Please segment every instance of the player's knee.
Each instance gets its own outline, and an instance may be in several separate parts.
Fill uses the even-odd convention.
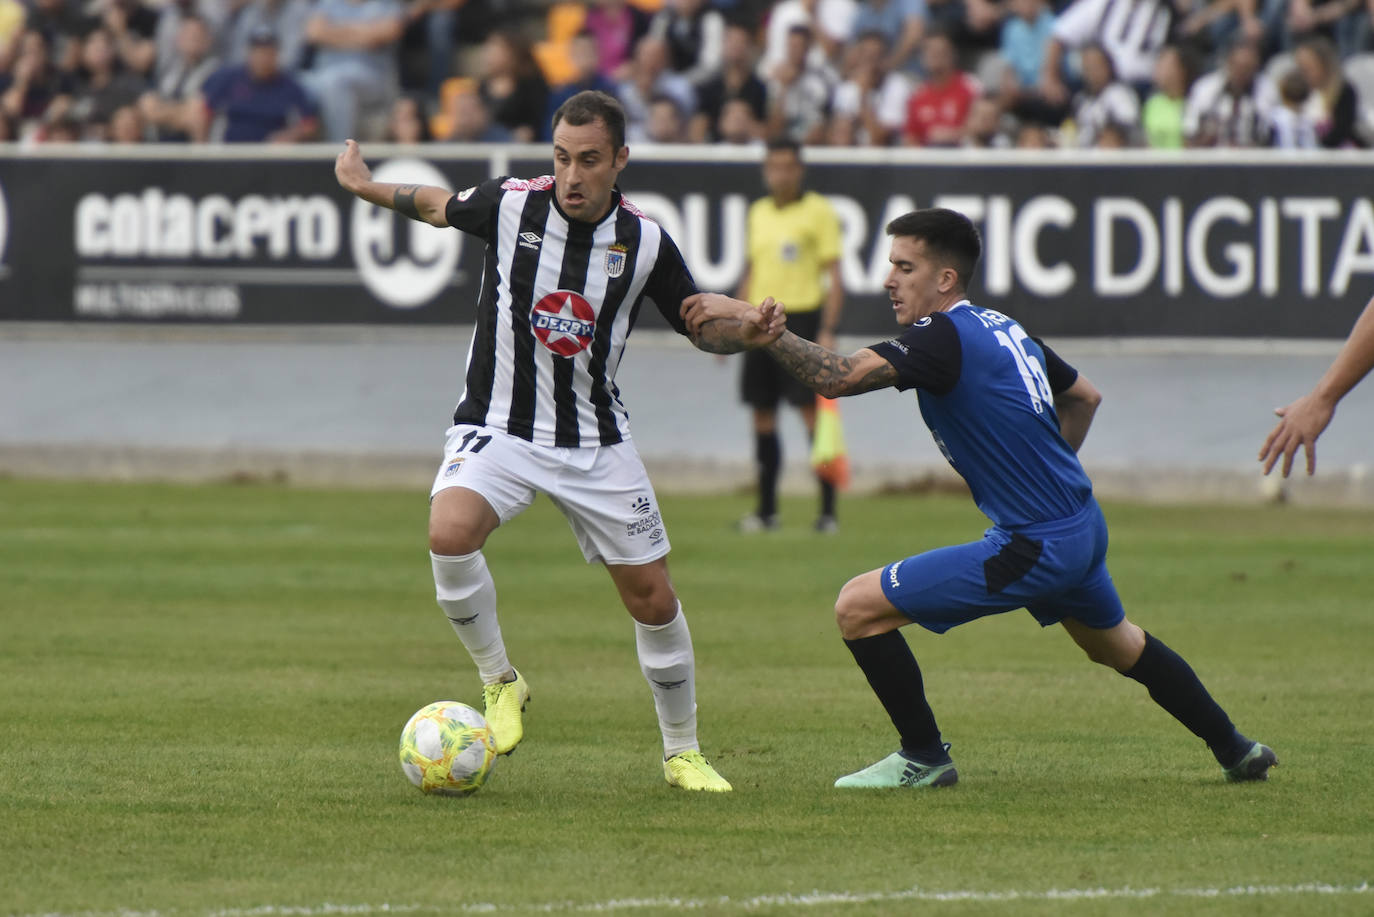
[[[873,617],[867,603],[863,599],[863,590],[861,586],[861,578],[856,577],[845,584],[836,598],[834,609],[836,622],[843,639],[857,639],[867,636]]]
[[[460,519],[431,519],[429,527],[429,543],[430,551],[440,556],[459,556],[469,554],[482,549],[487,535],[479,525]]]
[[[625,605],[633,618],[641,623],[656,626],[671,622],[678,612],[678,600],[672,586],[665,584],[656,584],[643,590],[623,595]]]

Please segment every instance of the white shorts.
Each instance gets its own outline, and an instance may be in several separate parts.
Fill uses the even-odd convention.
[[[571,448],[540,446],[490,427],[461,424],[448,428],[444,456],[431,490],[431,498],[449,487],[464,487],[484,497],[505,524],[530,506],[537,492],[545,492],[569,521],[586,561],[640,566],[669,554],[670,547],[657,501],[646,471],[631,441],[608,446]]]

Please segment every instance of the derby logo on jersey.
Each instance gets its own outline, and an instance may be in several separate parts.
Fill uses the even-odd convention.
[[[607,252],[605,262],[605,270],[607,275],[612,278],[618,278],[623,275],[627,261],[628,247],[620,243],[615,243],[610,246]]]
[[[576,292],[560,290],[544,296],[534,306],[531,313],[531,324],[535,335],[547,349],[561,356],[570,357],[586,349],[591,343],[595,330],[596,316],[591,306],[583,296]]]

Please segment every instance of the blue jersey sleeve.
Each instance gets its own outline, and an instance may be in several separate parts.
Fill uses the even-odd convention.
[[[898,371],[897,389],[902,390],[916,388],[938,395],[948,394],[958,383],[962,367],[962,346],[957,328],[952,320],[943,313],[937,313],[920,320],[895,339],[872,345],[868,348],[886,360]]]
[[[1047,377],[1052,393],[1059,394],[1071,387],[1077,379],[1079,374],[1077,370],[1057,355],[1044,341],[1037,337],[1031,338],[1039,345],[1044,355]]]

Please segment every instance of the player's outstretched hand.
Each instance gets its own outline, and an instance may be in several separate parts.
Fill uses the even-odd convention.
[[[1310,394],[1287,406],[1275,409],[1275,414],[1282,419],[1266,439],[1259,453],[1258,460],[1264,464],[1263,473],[1268,475],[1281,456],[1284,460],[1280,471],[1284,477],[1288,477],[1300,447],[1305,453],[1307,475],[1312,475],[1315,470],[1316,459],[1315,448],[1316,440],[1329,424],[1334,414],[1334,406]]]
[[[354,193],[365,183],[371,180],[371,174],[362,157],[359,146],[353,139],[345,140],[345,150],[336,157],[335,171],[336,177],[340,185],[347,190]]]

